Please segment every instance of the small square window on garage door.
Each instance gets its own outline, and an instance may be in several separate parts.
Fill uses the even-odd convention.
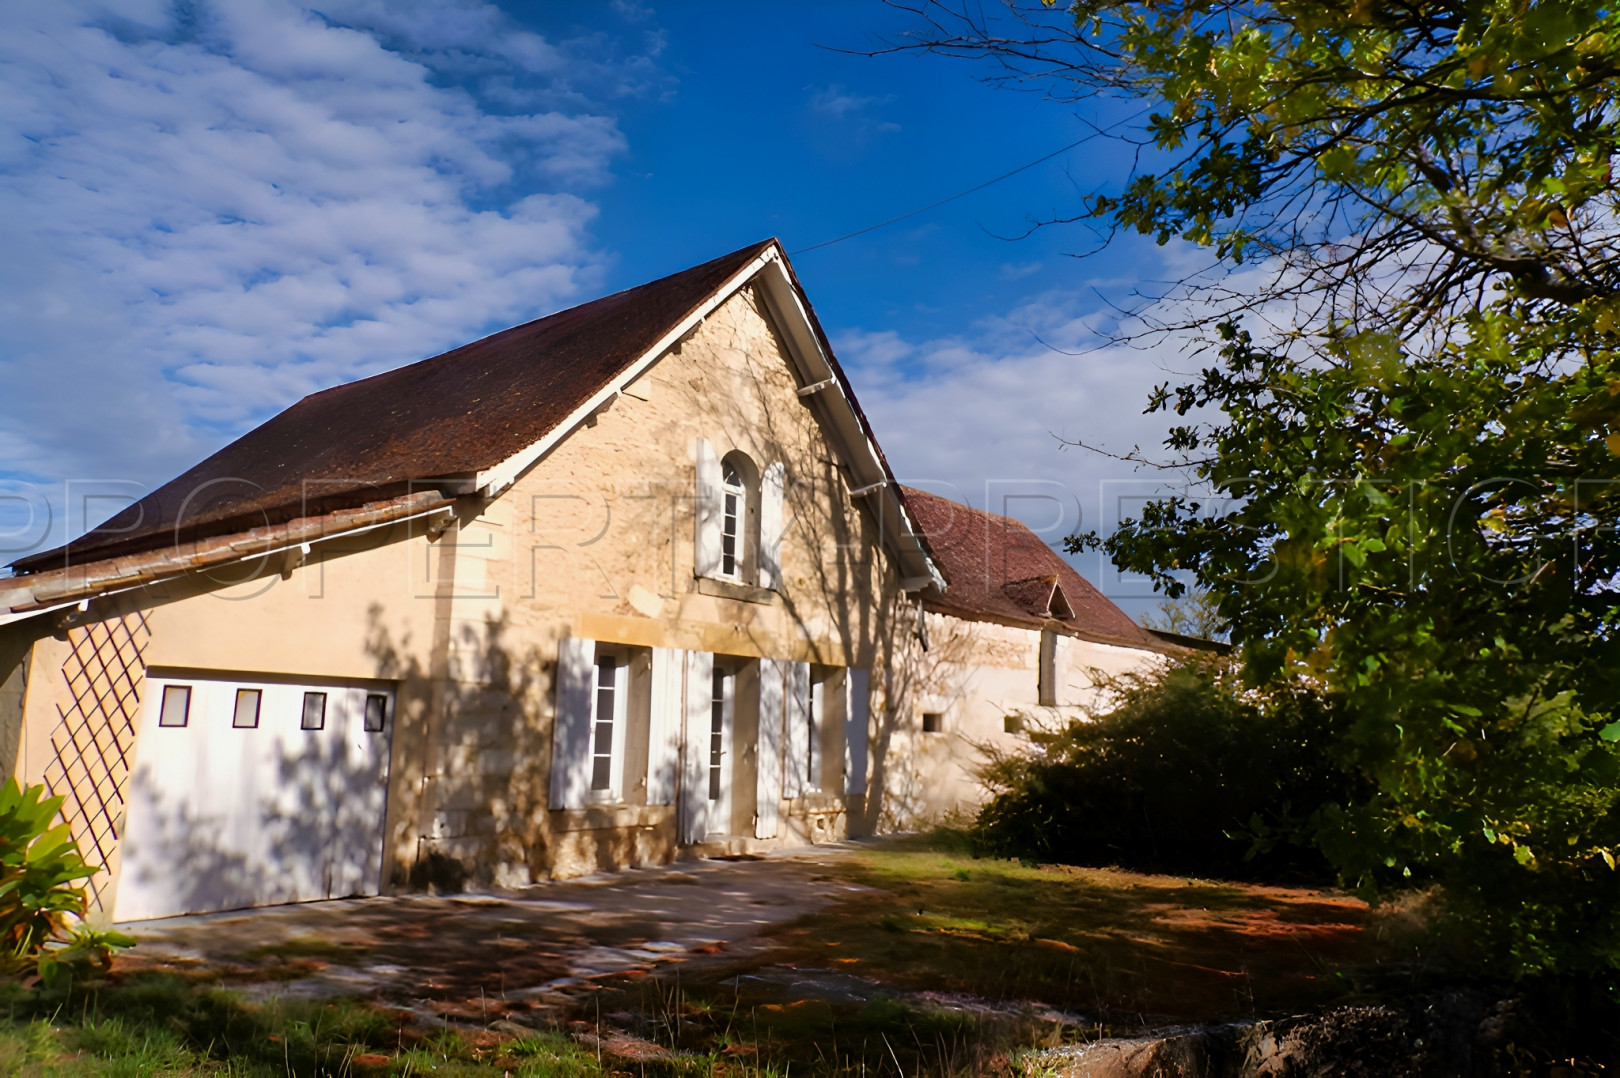
[[[188,722],[191,689],[190,685],[166,685],[163,690],[159,721],[160,727],[186,727]]]
[[[364,731],[369,732],[382,732],[385,728],[387,713],[388,697],[383,694],[368,694],[366,698],[364,718]]]
[[[327,694],[323,692],[305,692],[303,699],[303,706],[301,724],[301,730],[324,730],[327,698]]]
[[[237,689],[232,727],[249,729],[257,728],[259,724],[259,716],[263,690],[255,689]]]

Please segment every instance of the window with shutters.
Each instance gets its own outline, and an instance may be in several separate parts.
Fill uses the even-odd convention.
[[[728,459],[722,466],[721,575],[733,579],[740,579],[744,546],[747,505],[747,489],[733,462]]]
[[[757,556],[759,544],[759,512],[760,496],[759,473],[751,458],[738,450],[726,455],[721,462],[720,505],[720,548],[719,577],[739,583],[754,584],[757,578]]]
[[[655,650],[579,638],[566,638],[558,642],[556,723],[554,728],[550,808],[576,810],[599,804],[665,803],[675,764],[669,760],[671,742],[678,736],[679,678],[671,676],[667,651],[654,664]],[[650,729],[653,701],[657,701],[659,720],[657,732]],[[657,785],[653,802],[646,801],[650,778]],[[668,714],[672,707],[678,710],[673,722]]]
[[[819,792],[821,788],[821,772],[824,756],[821,744],[826,688],[826,680],[813,672],[810,681],[810,705],[804,720],[807,724],[805,735],[805,773],[803,777],[803,790],[808,793]]]
[[[716,665],[713,672],[709,732],[707,780],[707,792],[709,801],[720,801],[724,793],[724,745],[727,720],[734,701],[735,672]]]
[[[695,516],[694,575],[749,589],[779,590],[783,582],[782,555],[786,469],[780,461],[763,467],[742,450],[733,450],[720,456],[712,443],[699,437],[695,444],[697,487]],[[730,595],[734,598],[762,599],[749,595]]]
[[[629,661],[625,655],[598,650],[593,679],[589,743],[590,759],[590,787],[592,801],[620,801],[627,716],[628,676]]]

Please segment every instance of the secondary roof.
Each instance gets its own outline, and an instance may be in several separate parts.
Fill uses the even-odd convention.
[[[926,600],[930,608],[964,617],[1038,628],[1054,621],[1084,637],[1123,646],[1166,650],[1165,642],[1143,628],[1081,576],[1048,545],[1018,520],[978,510],[909,486],[903,489],[906,504],[948,584],[945,591]]]

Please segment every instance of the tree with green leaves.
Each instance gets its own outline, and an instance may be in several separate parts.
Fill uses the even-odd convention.
[[[1612,162],[1620,134],[1620,10],[1578,0],[1215,2],[1208,0],[1080,0],[1067,10],[1013,1],[987,17],[975,6],[921,5],[917,34],[896,46],[988,59],[992,78],[1043,79],[1053,97],[1103,101],[1133,149],[1134,170],[1086,199],[1070,220],[1200,245],[1238,275],[1193,282],[1184,296],[1204,305],[1181,328],[1204,333],[1212,361],[1197,377],[1157,390],[1147,408],[1175,414],[1164,463],[1187,469],[1204,495],[1166,495],[1110,537],[1075,537],[1075,546],[1099,542],[1121,568],[1148,574],[1173,598],[1187,583],[1212,592],[1252,680],[1263,685],[1308,673],[1348,719],[1335,751],[1371,781],[1367,795],[1328,807],[1308,825],[1342,875],[1370,891],[1414,877],[1443,885],[1449,906],[1510,969],[1620,972],[1620,478],[1620,230]]]

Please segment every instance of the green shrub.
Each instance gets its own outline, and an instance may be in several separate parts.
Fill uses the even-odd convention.
[[[53,825],[64,798],[47,796],[44,786],[21,787],[13,778],[0,785],[0,972],[23,978],[37,977],[49,984],[77,971],[107,968],[114,949],[134,944],[131,938],[115,932],[92,929],[82,923],[88,904],[83,883],[99,870],[83,858],[66,824]]]
[[[1108,713],[1047,733],[1035,732],[1036,753],[994,755],[981,776],[994,795],[980,813],[970,832],[982,853],[1064,863],[1114,864],[1141,870],[1194,875],[1258,878],[1327,877],[1328,864],[1311,843],[1324,806],[1349,800],[1358,781],[1333,763],[1338,721],[1331,706],[1304,681],[1261,694],[1245,688],[1233,662],[1201,657],[1111,682],[1114,705]]]

